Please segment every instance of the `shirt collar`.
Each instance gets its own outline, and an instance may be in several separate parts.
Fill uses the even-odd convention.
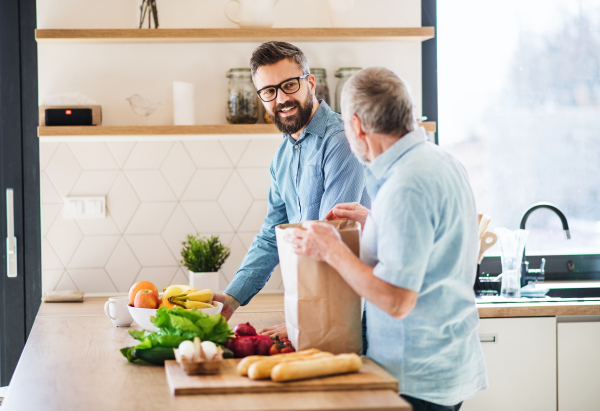
[[[381,179],[393,164],[401,157],[415,146],[426,141],[426,137],[425,130],[421,127],[417,127],[415,130],[407,134],[402,137],[390,147],[371,162],[368,167],[369,170],[377,180]]]
[[[291,135],[285,134],[284,133],[284,137],[288,139],[289,142],[293,144],[297,144],[306,138],[308,134],[312,134],[316,135],[321,138],[324,138],[327,127],[328,118],[331,111],[330,107],[328,106],[326,102],[322,100],[318,100],[319,102],[319,106],[317,110],[309,122],[309,123],[297,141],[293,139]]]

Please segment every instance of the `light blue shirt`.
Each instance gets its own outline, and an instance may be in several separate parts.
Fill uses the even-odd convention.
[[[276,225],[312,220],[323,220],[330,209],[337,204],[348,202],[358,202],[368,207],[370,203],[365,186],[364,168],[352,153],[344,132],[343,122],[340,115],[332,111],[324,101],[320,100],[320,105],[297,142],[290,135],[285,135],[271,163],[271,184],[269,196],[268,212],[260,232],[255,238],[236,275],[225,291],[239,301],[242,305],[246,305],[264,286],[279,261],[276,244],[275,229]]]
[[[366,222],[361,242],[361,259],[374,268],[375,276],[395,286],[418,292],[417,304],[405,319],[395,319],[368,302],[366,306],[368,348],[367,355],[381,365],[399,380],[400,393],[442,405],[454,405],[474,395],[487,387],[486,369],[477,330],[479,319],[473,288],[476,271],[478,252],[477,214],[471,189],[466,171],[459,162],[443,149],[426,141],[424,129],[419,128],[403,137],[370,164],[367,173],[367,185],[372,201],[371,211]]]

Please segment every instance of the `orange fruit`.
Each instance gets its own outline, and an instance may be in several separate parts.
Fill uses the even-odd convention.
[[[129,293],[129,300],[131,305],[135,305],[134,304],[135,297],[138,292],[143,289],[147,289],[153,291],[156,295],[158,299],[158,291],[156,286],[152,283],[148,281],[141,281],[136,283],[130,288]]]
[[[159,307],[165,307],[170,309],[176,306],[172,303],[167,300],[165,300],[160,303]]]

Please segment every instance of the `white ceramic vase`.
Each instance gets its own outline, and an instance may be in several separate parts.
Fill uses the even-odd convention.
[[[189,271],[188,273],[189,279],[189,285],[199,290],[210,289],[216,292],[219,290],[219,272],[203,272],[197,273]]]
[[[225,7],[225,13],[228,19],[237,24],[242,28],[271,28],[275,19],[274,7],[278,0],[230,0]],[[229,14],[229,7],[232,2],[238,3],[237,18],[236,18]]]
[[[356,26],[357,20],[356,22],[357,17],[355,14],[355,7],[354,0],[328,0],[329,9],[331,26],[335,28],[338,27],[352,27]]]

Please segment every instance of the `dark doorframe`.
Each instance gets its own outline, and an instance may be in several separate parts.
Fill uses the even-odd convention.
[[[421,12],[422,26],[434,27],[435,31],[435,37],[422,43],[422,103],[423,115],[427,117],[427,121],[435,121],[437,125],[437,130],[435,134],[435,142],[439,145],[439,137],[438,100],[437,50],[437,38],[438,34],[437,25],[437,0],[421,0]]]
[[[40,304],[42,287],[41,272],[40,184],[39,163],[39,141],[37,136],[38,108],[37,45],[35,39],[36,17],[36,0],[1,0],[0,6],[0,239],[2,260],[0,274],[0,386],[8,385],[35,319]],[[14,229],[17,240],[17,277],[7,278],[7,228],[6,191],[12,187],[14,195]]]

